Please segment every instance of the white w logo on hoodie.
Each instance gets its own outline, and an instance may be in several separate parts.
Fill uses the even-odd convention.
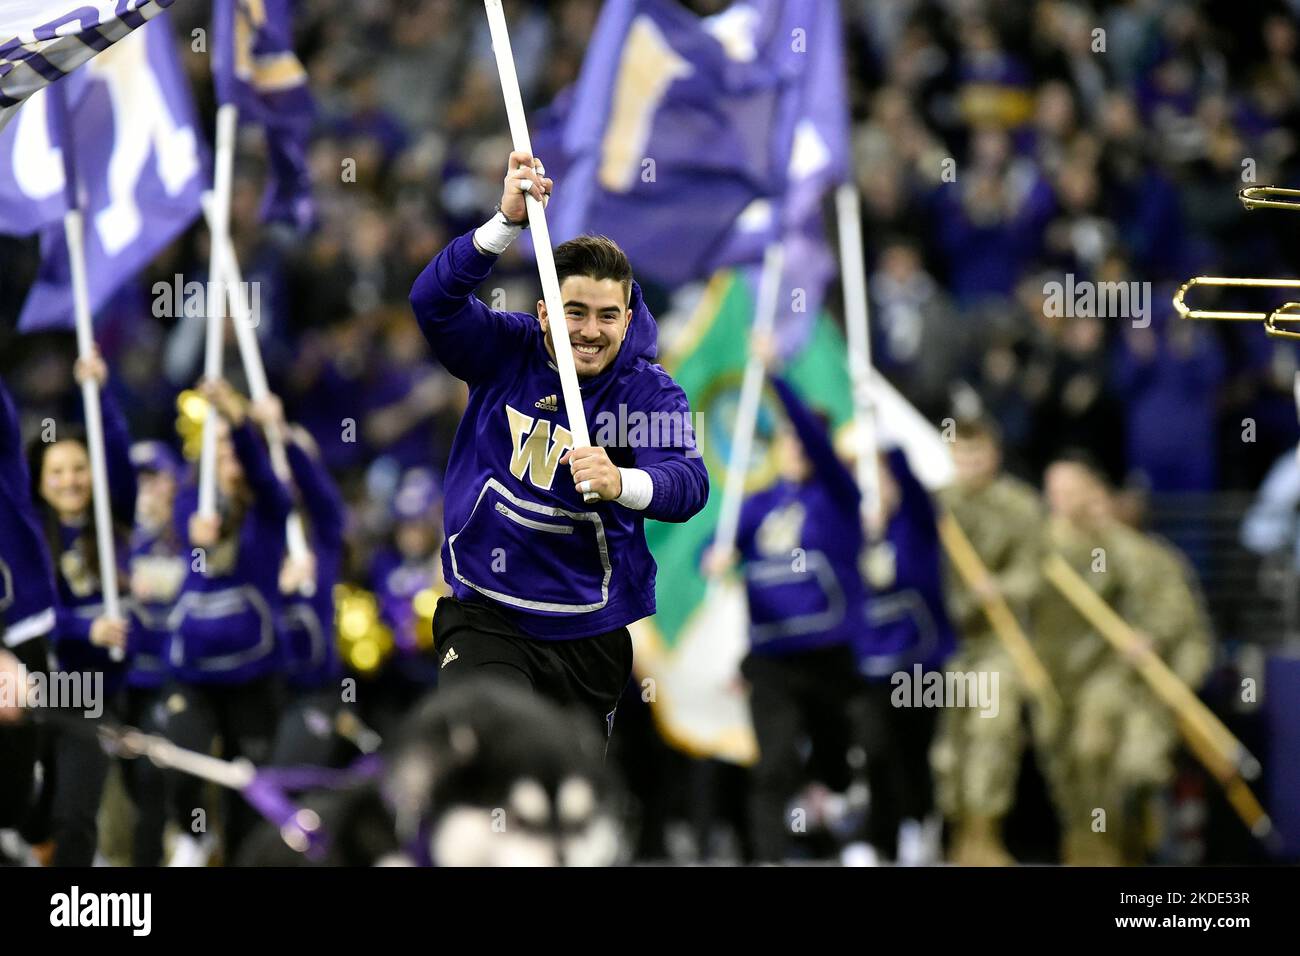
[[[512,440],[511,473],[518,479],[522,480],[526,471],[531,484],[546,490],[551,488],[558,463],[565,450],[573,448],[573,436],[569,430],[557,424],[551,438],[551,423],[543,419],[535,419],[506,404],[506,408]]]

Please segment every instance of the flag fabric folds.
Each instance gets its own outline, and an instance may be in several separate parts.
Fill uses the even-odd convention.
[[[36,92],[0,136],[0,233],[41,234],[42,264],[19,318],[20,331],[74,326],[70,268],[61,220],[70,202],[62,151],[71,148],[80,208],[85,212],[86,264],[92,314],[188,226],[200,213],[200,195],[210,179],[208,154],[166,16],[124,38],[53,89]],[[60,123],[54,97],[56,93],[66,102],[66,123]]]
[[[8,123],[25,100],[49,84],[63,78],[79,66],[120,40],[171,5],[174,0],[7,0],[0,8],[0,130]]]
[[[288,223],[301,230],[309,228],[315,219],[307,163],[307,150],[315,112],[314,102],[307,85],[307,73],[293,50],[292,12],[289,0],[214,0],[213,27],[213,74],[218,103],[236,105],[241,122],[260,124],[265,130],[269,178],[262,208],[263,221]]]
[[[669,287],[710,276],[718,267],[760,260],[765,246],[776,237],[805,237],[825,248],[820,211],[823,192],[847,176],[848,120],[838,7],[832,0],[752,0],[733,4],[718,15],[701,18],[669,0],[610,0],[603,9],[576,85],[555,103],[536,148],[560,183],[551,210],[557,242],[585,232],[606,234],[624,246],[640,275]],[[807,283],[823,285],[832,273],[827,269]]]

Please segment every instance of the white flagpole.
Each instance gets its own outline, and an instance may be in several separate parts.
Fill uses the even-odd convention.
[[[741,508],[765,374],[764,365],[751,347],[757,339],[770,338],[775,322],[784,265],[784,243],[776,240],[766,247],[761,274],[755,318],[750,338],[750,348],[742,383],[719,518],[714,537],[713,553],[730,553],[735,546]]]
[[[545,304],[550,320],[551,333],[569,427],[576,447],[590,446],[590,438],[572,354],[563,305],[543,203],[529,194],[525,198]],[[531,143],[501,0],[484,0],[514,148],[532,155]],[[583,496],[586,501],[599,501],[599,494],[591,492]]]
[[[84,413],[91,464],[92,496],[104,611],[105,616],[117,620],[122,619],[117,573],[117,558],[113,537],[114,532],[108,480],[99,386],[93,377],[87,377],[81,384]],[[71,270],[76,335],[79,359],[88,359],[94,355],[95,347],[88,292],[84,244],[84,219],[80,207],[69,209],[64,216],[64,228]],[[121,661],[125,655],[121,648],[112,648],[109,653],[112,660]]]
[[[856,185],[851,181],[842,184],[835,190],[846,329],[849,347],[849,367],[853,391],[857,481],[862,497],[862,524],[870,540],[881,532],[881,505],[877,449],[875,409],[870,386],[872,371],[869,328],[869,311],[865,266],[861,237],[860,205]]]
[[[74,323],[79,360],[89,359],[96,353],[86,271],[84,219],[74,154],[74,143],[64,87],[57,86],[48,92],[56,118],[55,123],[61,145],[68,208],[64,215],[64,229],[69,258],[73,296]],[[122,620],[116,558],[99,385],[92,376],[81,383],[92,483],[92,506],[96,529],[96,540],[105,617]],[[109,652],[111,660],[120,661],[125,657],[122,648],[111,648]]]
[[[205,349],[204,376],[212,381],[222,376],[225,301],[221,293],[221,250],[228,237],[234,149],[239,109],[234,104],[224,103],[217,110],[214,164],[214,187],[209,220],[210,238],[208,285],[206,300],[207,322]],[[216,515],[216,447],[218,414],[215,408],[209,406],[203,430],[200,469],[198,514],[204,518]]]
[[[221,244],[219,266],[220,286],[230,307],[233,327],[243,366],[249,385],[250,398],[256,403],[269,396],[270,390],[255,329],[257,320],[251,313],[250,303],[243,293],[242,275],[232,239],[227,231]],[[292,475],[285,448],[285,437],[277,425],[273,424],[265,430],[271,462],[277,477],[287,485],[292,486]],[[295,508],[286,523],[286,541],[290,557],[297,559],[305,557],[309,550],[300,513]],[[212,195],[207,192],[202,198],[203,209],[212,231],[214,213]]]

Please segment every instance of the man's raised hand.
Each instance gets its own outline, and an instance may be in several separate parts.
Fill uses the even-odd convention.
[[[523,151],[511,151],[501,202],[502,213],[514,224],[523,225],[527,224],[527,210],[525,196],[529,194],[546,205],[554,185],[552,180],[544,177],[545,169],[540,160]]]

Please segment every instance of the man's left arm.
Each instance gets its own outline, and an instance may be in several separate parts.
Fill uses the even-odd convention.
[[[654,520],[680,523],[688,520],[703,509],[708,499],[709,479],[694,430],[688,400],[683,390],[662,370],[654,368],[654,385],[635,406],[646,413],[648,419],[647,440],[644,446],[632,449],[636,463],[634,468],[622,469],[624,490],[618,501]]]

